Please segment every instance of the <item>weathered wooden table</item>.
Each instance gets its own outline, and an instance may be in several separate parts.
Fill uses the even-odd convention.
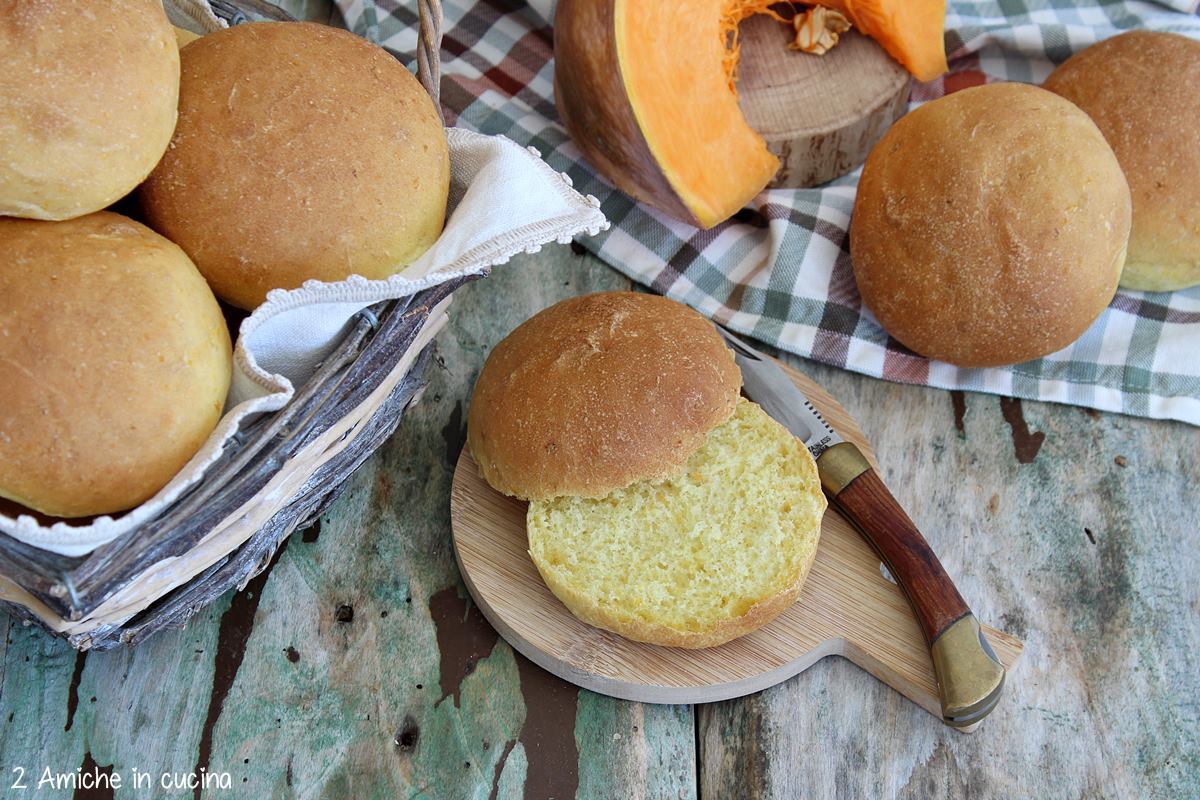
[[[955,732],[846,661],[832,657],[778,687],[750,697],[702,707],[643,706],[574,689],[513,653],[468,601],[452,555],[448,508],[451,473],[462,445],[471,386],[488,352],[513,326],[554,301],[589,291],[629,288],[629,282],[593,258],[562,245],[517,260],[457,294],[424,398],[385,447],[366,463],[318,526],[293,536],[270,569],[180,630],[163,634],[132,651],[84,654],[0,614],[0,798],[71,797],[72,791],[36,790],[39,777],[98,767],[123,776],[127,787],[134,769],[181,782],[197,772],[228,774],[232,789],[194,792],[197,797],[445,798],[1038,797],[1199,797],[1200,779],[1200,429],[1067,407],[894,385],[788,357],[840,399],[874,443],[888,483],[927,535],[981,619],[1026,639],[1026,650],[999,708],[974,735]],[[298,15],[329,20],[329,0],[295,0],[286,4]],[[125,790],[115,797],[188,796],[190,789]],[[10,788],[21,773],[27,790]]]
[[[120,774],[228,772],[234,789],[203,792],[206,797],[452,798],[799,797],[1200,797],[1200,558],[1199,429],[1056,406],[895,385],[793,360],[843,401],[874,441],[888,481],[924,530],[982,619],[1024,637],[1028,646],[999,709],[972,735],[953,731],[853,666],[835,657],[760,695],[703,707],[645,706],[574,689],[514,654],[467,600],[451,551],[448,496],[473,381],[491,347],[516,324],[543,307],[569,295],[630,285],[594,259],[560,245],[517,260],[457,294],[424,398],[316,528],[294,535],[270,570],[178,631],[159,636],[135,650],[78,655],[63,643],[0,615],[0,797],[68,797],[70,792],[35,791],[36,776],[99,764]],[[28,790],[11,790],[15,768],[24,768]],[[121,790],[116,797],[152,796]]]

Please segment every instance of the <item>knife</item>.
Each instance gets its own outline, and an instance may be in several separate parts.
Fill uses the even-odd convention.
[[[831,502],[875,550],[909,600],[929,647],[938,686],[943,722],[954,727],[972,726],[993,710],[1002,692],[1006,671],[983,635],[977,620],[923,536],[854,443],[845,441],[828,423],[777,363],[756,351],[719,325],[715,326],[732,350],[748,397],[805,443],[816,461],[823,489]]]

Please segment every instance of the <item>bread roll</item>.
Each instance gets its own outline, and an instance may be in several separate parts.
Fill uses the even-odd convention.
[[[1128,255],[1120,285],[1135,289],[1163,292],[1200,284],[1200,42],[1172,33],[1133,31],[1108,39],[1079,52],[1056,69],[1047,80],[1044,87],[1074,102],[1093,119],[1113,149],[1131,188],[1133,216]]]
[[[680,473],[659,481],[640,481],[600,499],[565,497],[531,503],[526,517],[530,555],[551,591],[581,620],[639,641],[669,646],[695,648],[720,645],[762,626],[793,605],[815,557],[825,503],[814,461],[805,446],[755,404],[741,400],[732,418],[713,429]]]
[[[130,192],[147,176],[164,153],[175,125],[179,80],[179,58],[173,31],[159,0],[0,0],[0,215],[49,220],[68,219],[100,210]]]
[[[600,497],[636,481],[660,478],[677,473],[712,428],[730,418],[739,395],[741,379],[731,353],[708,320],[685,306],[658,296],[616,291],[571,298],[542,311],[512,331],[489,356],[476,384],[468,418],[468,445],[485,478],[498,491],[525,499],[540,500],[565,495]]]
[[[199,449],[221,416],[231,374],[230,338],[221,311],[203,278],[179,248],[142,225],[117,214],[102,212],[60,223],[0,218],[0,495],[51,516],[74,517],[121,511],[143,502],[164,486]]]
[[[1113,298],[1121,272],[1130,226],[1130,192],[1113,152],[1093,122],[1073,104],[1037,87],[1018,84],[993,84],[964,90],[925,104],[898,121],[872,150],[861,175],[850,230],[852,264],[862,299],[888,333],[919,354],[965,367],[995,366],[1025,361],[1059,350],[1080,336]]]
[[[251,23],[208,34],[183,48],[179,123],[169,150],[140,193],[149,224],[187,251],[220,298],[247,310],[260,304],[270,289],[299,287],[307,279],[338,281],[352,274],[384,279],[413,261],[437,239],[444,221],[449,181],[448,148],[444,131],[431,100],[411,73],[385,51],[345,31],[309,23]]]
[[[546,309],[515,329],[490,355],[477,382],[468,417],[468,446],[485,479],[500,492],[532,500],[526,516],[530,555],[550,590],[581,620],[639,641],[688,648],[716,646],[766,624],[794,602],[815,555],[825,501],[813,459],[804,445],[757,406],[740,398],[740,374],[729,350],[708,320],[686,307],[657,296],[616,291],[573,298]]]

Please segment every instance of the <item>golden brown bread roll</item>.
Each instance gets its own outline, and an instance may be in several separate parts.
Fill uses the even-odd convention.
[[[73,517],[115,512],[138,505],[162,488],[198,450],[220,419],[232,372],[229,333],[215,298],[194,266],[179,248],[139,223],[109,212],[99,213],[60,223],[0,218],[0,495],[52,516]]]
[[[1166,291],[1200,284],[1200,42],[1172,33],[1132,31],[1101,42],[1074,55],[1053,72],[1043,86],[1078,105],[1093,119],[1116,154],[1131,188],[1133,213],[1128,256],[1120,285],[1135,289]]]
[[[635,640],[667,646],[695,648],[716,646],[763,626],[794,603],[814,559],[826,504],[814,460],[803,443],[756,405],[740,397],[741,376],[730,352],[710,322],[689,308],[657,296],[616,291],[568,299],[534,316],[509,334],[491,353],[478,379],[468,415],[468,447],[488,484],[501,492],[531,499],[526,516],[529,554],[548,588],[580,620]]]
[[[179,57],[173,32],[159,0],[0,0],[0,215],[56,220],[80,216],[103,208],[130,192],[147,176],[164,153],[175,125],[179,80]]]
[[[916,353],[968,368],[1023,362],[1059,350],[1079,337],[1113,298],[1122,267],[1130,225],[1130,195],[1118,162],[1094,123],[1074,105],[1040,88],[1018,84],[994,84],[964,90],[923,105],[900,120],[873,149],[863,169],[851,223],[850,240],[854,272],[863,301],[889,333]]]
[[[548,499],[562,495],[600,497],[633,482],[666,476],[679,471],[710,430],[731,417],[739,395],[741,377],[730,352],[707,319],[687,307],[659,296],[615,291],[567,299],[539,313],[511,332],[490,355],[476,383],[468,418],[468,447],[488,482],[499,491],[525,499]]]
[[[183,48],[179,123],[167,154],[139,193],[150,225],[186,250],[220,298],[248,310],[260,304],[270,289],[298,287],[308,278],[334,282],[355,274],[384,279],[413,261],[437,239],[444,221],[449,181],[448,148],[444,131],[431,100],[408,70],[383,50],[347,32],[311,23],[252,23],[209,34]]]

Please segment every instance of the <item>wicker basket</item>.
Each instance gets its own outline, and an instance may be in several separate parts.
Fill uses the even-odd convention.
[[[316,519],[338,496],[348,477],[396,428],[403,413],[420,396],[422,372],[429,358],[424,346],[445,321],[445,306],[451,293],[470,278],[459,277],[407,298],[380,303],[358,313],[340,342],[282,410],[246,420],[203,479],[158,516],[82,557],[59,556],[0,534],[0,605],[15,615],[47,627],[79,649],[107,649],[120,644],[134,645],[163,628],[180,625],[232,587],[241,587],[267,566],[280,544],[294,530]],[[441,38],[441,9],[438,0],[419,0],[420,22],[418,77],[440,112],[438,56]],[[212,0],[211,9],[230,24],[263,18],[290,19],[284,12],[260,0]],[[107,611],[114,621],[75,631],[69,623],[86,619],[124,595],[132,605]],[[268,485],[279,487],[281,478],[294,490],[280,497],[278,491],[264,492]],[[47,620],[64,620],[57,630]],[[223,550],[222,540],[238,543]]]

